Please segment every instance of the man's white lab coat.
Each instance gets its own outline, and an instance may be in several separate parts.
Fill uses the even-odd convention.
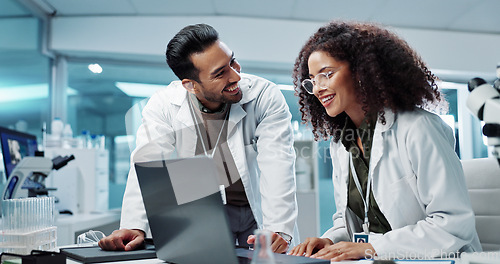
[[[247,197],[258,227],[276,232],[284,232],[293,236],[292,244],[300,242],[296,225],[297,211],[295,176],[295,152],[293,146],[293,137],[291,125],[291,115],[283,95],[276,85],[262,78],[246,74],[241,74],[240,86],[243,96],[241,101],[231,105],[228,127],[228,136],[227,143],[243,183]],[[190,112],[187,91],[182,86],[180,81],[174,81],[165,88],[158,91],[150,98],[142,113],[143,121],[137,132],[136,147],[131,156],[131,167],[124,196],[120,228],[145,230],[149,236],[150,232],[134,166],[134,162],[157,160],[176,157],[194,157],[197,139],[196,128]]]

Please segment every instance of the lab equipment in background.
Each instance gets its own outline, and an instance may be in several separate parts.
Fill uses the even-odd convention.
[[[296,160],[296,187],[298,192],[311,191],[312,189],[312,176],[311,171],[312,173],[311,167],[305,158],[298,156]]]
[[[70,124],[65,124],[62,133],[61,143],[61,147],[66,148],[74,148],[78,147],[78,139],[73,138],[73,132]]]
[[[8,179],[14,168],[24,157],[29,156],[35,156],[38,147],[37,144],[36,136],[29,134],[5,128],[0,127],[0,138],[3,160],[5,168],[6,177]]]
[[[51,133],[49,134],[46,133],[46,124],[44,123],[42,128],[43,144],[43,151],[46,148],[58,148],[73,149],[77,148],[82,149],[105,149],[105,136],[101,134],[91,134],[89,130],[82,130],[80,135],[74,136],[72,128],[70,123],[64,124],[62,120],[56,117],[51,124]]]
[[[64,124],[62,120],[61,119],[56,117],[51,123],[51,130],[50,128],[51,133],[46,135],[46,147],[50,147],[61,146],[62,140],[62,133],[64,128]]]
[[[90,134],[88,130],[84,130],[86,131],[82,131],[82,141],[81,146],[87,146],[82,148],[95,149],[105,149],[105,136],[101,134],[97,135],[98,134]]]
[[[58,189],[52,193],[61,200],[57,205],[59,210],[70,210],[73,214],[81,213],[104,212],[109,210],[109,151],[105,149],[86,149],[74,148],[70,149],[60,148],[47,148],[45,151],[45,157],[51,157],[62,156],[71,154],[75,156],[75,161],[60,170],[53,172],[51,176],[47,179],[47,186],[56,188]]]
[[[90,131],[88,130],[82,130],[81,134],[79,137],[79,142],[78,147],[81,148],[85,149],[86,148],[91,148],[92,144],[91,142],[91,138]]]
[[[74,159],[74,155],[62,157],[58,156],[51,160],[51,159],[43,157],[25,157],[15,167],[9,177],[2,193],[2,200],[8,199],[30,197],[34,197],[44,195],[48,195],[48,191],[56,190],[52,188],[46,188],[45,184],[45,180],[53,170],[58,170],[66,165],[70,161]]]
[[[492,149],[492,153],[497,159],[500,165],[500,91],[496,88],[489,84],[484,79],[478,78],[474,78],[469,81],[468,86],[470,93],[469,97],[467,99],[467,106],[475,116],[477,116],[480,120],[485,122],[483,129],[483,133],[487,138],[487,143]]]
[[[97,134],[94,142],[94,146],[92,146],[96,149],[105,149],[105,136],[103,134],[99,134],[98,136]]]
[[[73,132],[70,124],[65,124],[62,134],[62,137],[65,138],[72,138],[73,136]]]
[[[98,147],[97,135],[93,134],[91,134],[91,140],[89,146],[89,148],[98,148],[97,145]]]
[[[51,148],[58,147],[69,148],[73,148],[84,147],[79,145],[79,138],[74,138],[72,129],[70,123],[64,124],[59,118],[55,118],[51,124],[51,133],[44,135],[45,139],[44,149],[47,147]],[[41,130],[44,131],[44,129]]]
[[[29,197],[31,198],[12,199],[2,200],[2,230],[0,234],[0,250],[4,252],[19,254],[28,254],[33,250],[52,250],[56,248],[57,242],[57,228],[54,224],[55,220],[55,201],[54,197]]]
[[[55,117],[51,124],[51,134],[54,138],[55,139],[60,139],[62,136],[64,125],[63,121],[59,118]]]

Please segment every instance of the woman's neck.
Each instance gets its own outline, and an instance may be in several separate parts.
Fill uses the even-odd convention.
[[[352,121],[356,127],[358,129],[365,118],[365,113],[362,108],[360,104],[359,107],[354,107],[356,108],[349,110],[351,111],[346,111],[346,113]]]

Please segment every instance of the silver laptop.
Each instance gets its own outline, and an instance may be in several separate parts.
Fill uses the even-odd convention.
[[[216,167],[212,159],[204,156],[188,158],[136,163],[135,167],[158,258],[171,263],[188,264],[210,263],[221,264],[250,263],[254,252],[248,249],[236,248],[222,201]],[[274,253],[276,263],[331,263],[327,260],[320,260]]]

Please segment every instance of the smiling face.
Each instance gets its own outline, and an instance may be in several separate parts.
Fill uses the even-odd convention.
[[[206,49],[202,52],[191,55],[192,64],[199,70],[199,82],[189,80],[193,85],[193,91],[201,102],[207,109],[216,110],[224,103],[235,103],[240,101],[242,97],[242,92],[238,84],[241,79],[240,75],[241,67],[234,57],[234,53],[222,42],[218,41]]]
[[[330,56],[329,54],[323,51],[315,51],[310,56],[308,60],[309,76],[311,79],[321,73],[333,72],[323,88],[315,84],[313,91],[315,96],[317,97],[329,116],[334,117],[344,112],[351,118],[355,125],[359,127],[364,117],[364,112],[361,104],[356,97],[354,81],[349,67],[349,63],[345,61],[339,61]]]

